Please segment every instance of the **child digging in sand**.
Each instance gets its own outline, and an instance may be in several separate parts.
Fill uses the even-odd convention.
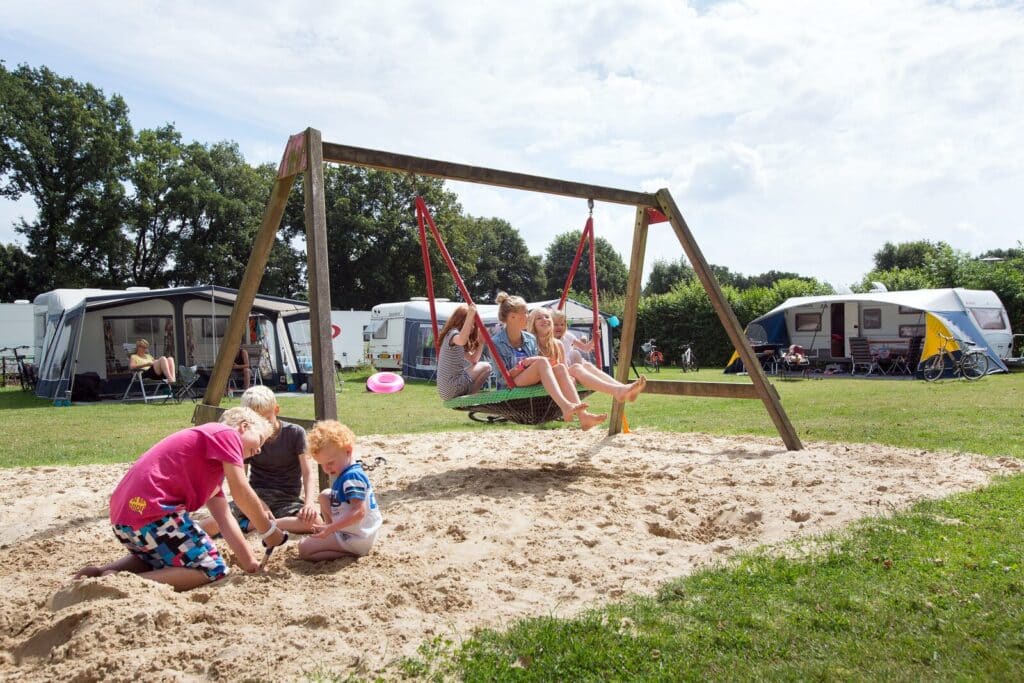
[[[321,512],[326,524],[314,526],[314,534],[299,542],[300,558],[313,561],[331,560],[346,556],[362,556],[368,554],[382,524],[382,518],[371,483],[361,465],[354,457],[355,435],[348,427],[336,421],[326,420],[315,424],[308,437],[310,455],[332,479],[332,487],[320,493]]]
[[[268,549],[279,545],[287,538],[261,511],[261,502],[246,480],[242,461],[257,454],[271,432],[270,423],[249,408],[237,407],[225,411],[219,423],[209,423],[179,431],[158,442],[138,459],[116,487],[110,499],[110,519],[114,534],[130,554],[103,566],[86,566],[73,575],[77,579],[128,571],[157,582],[168,584],[181,592],[223,578],[229,573],[226,563],[208,534],[191,518],[191,514],[205,505],[219,525],[222,534],[244,570],[252,574],[260,570],[260,564],[231,513],[221,487],[226,478],[234,499],[253,523]]]

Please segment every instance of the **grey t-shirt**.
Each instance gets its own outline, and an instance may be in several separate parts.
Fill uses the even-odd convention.
[[[278,434],[264,444],[259,454],[248,460],[250,471],[250,485],[255,489],[270,489],[300,497],[302,492],[300,457],[306,450],[306,433],[301,427],[284,421],[280,421],[281,428]]]

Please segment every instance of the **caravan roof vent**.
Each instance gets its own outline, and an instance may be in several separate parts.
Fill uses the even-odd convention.
[[[872,281],[872,286],[869,293],[880,293],[889,292],[885,284],[881,282],[877,281]]]
[[[126,291],[131,292],[150,291],[150,287],[146,286],[131,286],[126,288]]]
[[[31,303],[29,300],[25,299],[18,299],[13,302],[15,304],[26,304],[26,305]]]

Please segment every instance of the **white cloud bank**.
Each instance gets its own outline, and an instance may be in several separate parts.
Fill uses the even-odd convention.
[[[1014,245],[1020,238],[1024,93],[1024,15],[1014,2],[699,2],[699,10],[677,1],[590,2],[454,3],[186,3],[57,2],[9,3],[0,8],[0,59],[43,66],[126,96],[137,128],[174,121],[186,136],[207,142],[234,138],[251,161],[277,161],[288,135],[311,125],[335,142],[629,189],[670,188],[709,261],[749,275],[777,268],[815,276],[838,285],[854,282],[871,267],[871,256],[885,241],[944,240],[968,252]],[[555,233],[583,226],[586,202],[464,184],[453,184],[470,214],[502,216],[520,229],[534,253],[542,253]],[[628,256],[634,215],[629,207],[597,206],[597,231]],[[654,227],[649,242],[648,261],[682,255],[670,231]],[[13,203],[0,201],[0,240],[9,240]]]

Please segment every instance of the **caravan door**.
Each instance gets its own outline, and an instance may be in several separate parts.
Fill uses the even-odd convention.
[[[370,338],[369,352],[371,365],[378,370],[391,370],[400,371],[404,344],[405,320],[404,312],[400,310],[385,309],[385,305],[375,306],[371,313],[371,320],[368,330]]]

